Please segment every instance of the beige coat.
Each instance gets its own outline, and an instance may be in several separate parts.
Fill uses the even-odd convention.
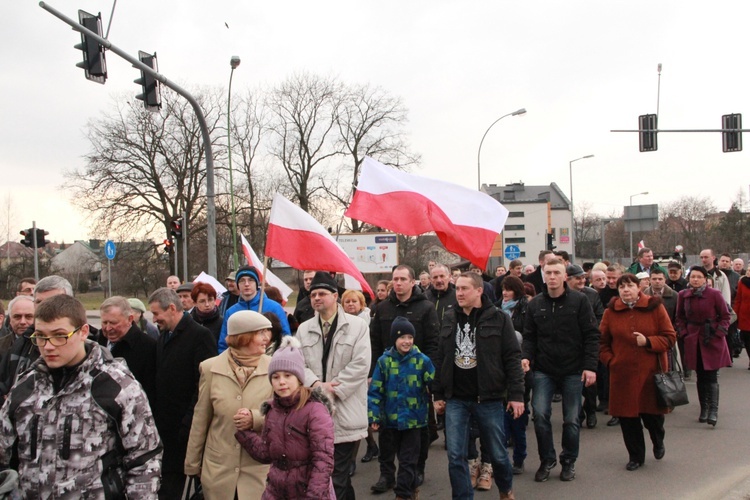
[[[268,367],[272,357],[261,355],[258,367],[242,389],[229,366],[228,350],[217,356],[200,363],[199,397],[195,408],[184,467],[186,476],[200,474],[206,500],[232,499],[236,488],[239,498],[260,498],[264,489],[269,466],[258,463],[245,452],[234,437],[236,429],[232,418],[240,408],[247,408],[253,413],[253,430],[259,431],[263,429],[264,419],[259,410],[261,404],[272,397],[272,388],[268,376]]]

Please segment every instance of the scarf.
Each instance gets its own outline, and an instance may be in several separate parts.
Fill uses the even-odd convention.
[[[623,300],[623,302],[628,308],[633,309],[636,303],[637,303],[637,298],[636,300],[631,302],[627,302]]]
[[[692,292],[693,296],[700,297],[702,297],[703,293],[705,290],[707,285],[705,284],[697,288],[692,288]]]
[[[503,301],[501,305],[501,309],[509,314],[511,314],[514,307],[518,304],[518,300],[516,299],[517,300]]]
[[[213,319],[218,316],[219,312],[217,305],[210,311],[205,313],[199,310],[197,305],[194,310],[195,315],[195,319],[202,323]]]
[[[244,387],[246,383],[252,375],[257,367],[261,354],[246,354],[241,352],[231,347],[230,346],[228,359],[230,368],[231,368],[241,387]]]

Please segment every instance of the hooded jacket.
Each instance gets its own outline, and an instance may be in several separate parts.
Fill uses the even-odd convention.
[[[263,300],[263,309],[259,311],[260,299],[262,292],[258,292],[253,298],[247,301],[240,297],[237,303],[233,306],[229,308],[224,316],[219,339],[218,348],[219,354],[227,349],[226,341],[228,320],[236,311],[249,310],[261,313],[270,312],[275,314],[281,323],[282,335],[290,335],[291,332],[287,317],[287,313],[279,303],[265,296]]]

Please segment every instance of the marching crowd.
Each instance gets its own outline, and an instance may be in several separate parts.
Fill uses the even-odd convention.
[[[174,276],[146,299],[110,297],[101,304],[101,329],[90,326],[69,282],[60,276],[22,280],[2,317],[0,389],[4,402],[0,411],[0,493],[9,485],[7,498],[186,498],[198,489],[206,499],[354,499],[352,481],[362,440],[367,448],[361,462],[377,461],[381,477],[370,487],[373,495],[393,491],[396,498],[415,499],[426,477],[431,443],[444,431],[452,498],[473,498],[474,490],[490,490],[494,479],[502,498],[513,498],[513,476],[526,473],[526,431],[532,419],[539,459],[534,481],[546,482],[559,463],[561,481],[575,480],[581,426],[597,427],[597,411],[609,414],[608,426],[620,425],[629,471],[639,470],[646,460],[645,426],[656,461],[666,456],[664,418],[672,409],[660,403],[654,376],[683,364],[686,378],[695,375],[700,407],[698,422],[717,426],[719,409],[719,371],[750,346],[750,271],[741,260],[706,249],[700,253],[701,264],[684,270],[680,261],[658,266],[650,249],[642,248],[630,268],[604,262],[581,266],[569,263],[567,252],[540,252],[538,268],[514,260],[490,277],[473,265],[466,273],[433,261],[419,276],[408,265],[395,266],[390,280],[377,282],[375,299],[369,303],[360,291],[342,289],[331,272],[305,271],[294,314],[286,313],[279,290],[265,286],[258,269],[245,265],[226,277],[227,292],[220,295],[206,283],[182,283]],[[550,418],[554,402],[562,402],[561,448],[557,451]]]

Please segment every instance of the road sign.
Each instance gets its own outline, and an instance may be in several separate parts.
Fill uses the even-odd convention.
[[[110,260],[114,260],[116,253],[116,247],[115,243],[111,240],[107,240],[105,244],[105,253],[106,257]]]
[[[508,245],[505,247],[504,254],[506,259],[513,260],[520,258],[520,248],[516,245]]]

